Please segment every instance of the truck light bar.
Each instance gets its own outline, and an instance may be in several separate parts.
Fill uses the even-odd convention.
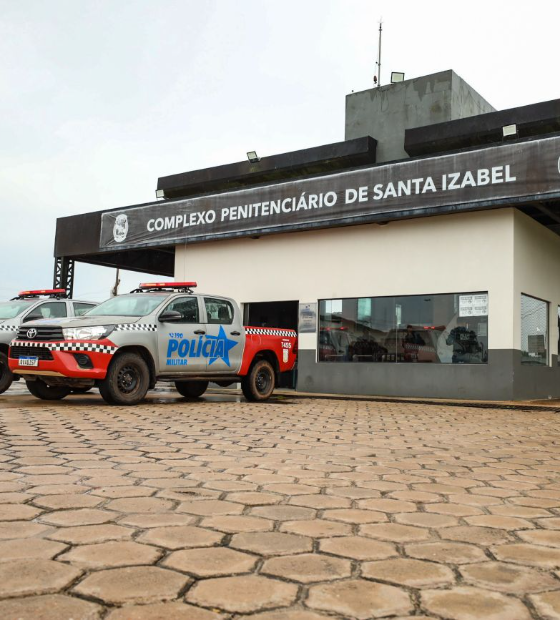
[[[67,293],[66,289],[60,288],[58,289],[45,289],[35,290],[21,291],[14,299],[32,298],[42,296],[62,297],[66,297]]]
[[[156,282],[154,283],[141,283],[138,289],[134,289],[131,293],[166,291],[179,291],[192,293],[192,289],[197,287],[197,282]]]
[[[174,289],[177,288],[193,288],[197,287],[197,282],[159,282],[157,283],[144,283],[140,284],[140,289],[148,288],[152,289],[159,288],[170,288]]]

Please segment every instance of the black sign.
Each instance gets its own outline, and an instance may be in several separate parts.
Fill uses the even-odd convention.
[[[560,138],[554,137],[429,158],[407,161],[303,180],[290,181],[269,186],[169,202],[164,201],[102,214],[100,249],[112,249],[164,245],[296,229],[333,226],[377,219],[386,213],[388,219],[400,212],[412,213],[417,210],[549,194],[560,191]]]

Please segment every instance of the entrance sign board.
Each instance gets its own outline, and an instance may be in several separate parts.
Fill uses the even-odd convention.
[[[389,220],[404,212],[411,218],[417,211],[447,207],[529,196],[542,197],[560,191],[560,136],[491,147],[452,154],[357,169],[352,171],[200,197],[160,202],[102,213],[100,250],[112,250],[174,244],[319,227],[327,227],[378,220],[385,215]]]

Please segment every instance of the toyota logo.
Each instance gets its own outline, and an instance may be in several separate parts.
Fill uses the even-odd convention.
[[[29,339],[34,339],[37,334],[37,330],[33,328],[27,331],[27,334],[26,334]]]

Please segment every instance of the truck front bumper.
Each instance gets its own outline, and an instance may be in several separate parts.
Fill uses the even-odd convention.
[[[12,341],[9,352],[9,368],[15,374],[23,377],[31,375],[36,376],[66,377],[76,379],[83,379],[100,380],[105,378],[109,364],[117,348],[111,341],[105,339],[100,341],[70,341],[54,342],[32,341]]]

